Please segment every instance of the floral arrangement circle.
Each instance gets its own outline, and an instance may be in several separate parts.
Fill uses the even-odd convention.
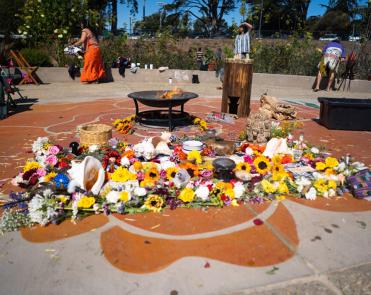
[[[46,137],[40,137],[32,145],[34,157],[26,162],[21,172],[11,182],[26,190],[4,207],[10,208],[22,204],[23,210],[14,210],[14,216],[23,212],[25,217],[20,219],[20,225],[57,223],[68,218],[75,220],[88,214],[159,212],[166,208],[175,209],[179,207],[188,208],[238,206],[246,202],[259,203],[275,200],[283,200],[287,195],[313,200],[319,197],[331,198],[347,192],[346,178],[366,168],[362,163],[350,161],[347,157],[337,159],[304,141],[303,136],[296,140],[292,138],[274,138],[265,146],[242,143],[233,155],[228,157],[236,163],[233,173],[233,177],[228,181],[217,179],[212,163],[214,155],[206,144],[201,151],[195,150],[185,154],[180,143],[162,142],[166,147],[159,150],[155,148],[150,138],[133,145],[114,139],[110,140],[107,146],[93,146],[72,151],[52,142]],[[165,134],[167,139],[171,138],[171,134]]]

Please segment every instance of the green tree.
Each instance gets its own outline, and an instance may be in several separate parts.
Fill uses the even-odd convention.
[[[145,33],[153,34],[160,31],[160,17],[162,17],[162,31],[170,31],[173,35],[180,36],[186,36],[189,32],[190,22],[188,13],[181,14],[179,13],[168,14],[160,13],[155,13],[148,16],[143,20],[135,23],[134,30],[137,31],[139,30]]]
[[[104,20],[100,17],[100,13],[95,10],[89,9],[87,0],[61,0],[57,1],[51,0],[45,0],[41,1],[37,0],[26,0],[25,4],[21,12],[21,24],[18,30],[19,33],[27,37],[31,45],[35,45],[57,39],[65,42],[73,35],[80,33],[79,23],[83,18],[88,19],[91,26],[97,28],[102,27]]]
[[[310,0],[263,0],[263,8],[261,6],[261,1],[252,1],[250,8],[250,19],[255,25],[253,26],[257,27],[258,26],[261,10],[263,9],[262,30],[269,31],[272,33],[278,31],[303,31],[305,27],[307,16],[308,9],[310,4]]]
[[[236,3],[239,1],[231,0],[175,0],[170,4],[164,6],[165,10],[170,11],[174,11],[178,13],[183,13],[187,12],[191,15],[203,26],[205,31],[211,36],[214,35],[222,29],[225,25],[225,16],[236,8]]]
[[[130,14],[134,14],[138,12],[138,1],[136,0],[109,0],[110,19],[111,29],[111,33],[115,35],[117,34],[117,20],[118,8],[118,4],[125,4],[129,9],[130,7]]]
[[[19,13],[23,6],[25,2],[25,0],[13,0],[11,1],[0,1],[0,33],[7,34],[5,35],[9,35],[12,33],[16,33],[17,31],[18,26],[20,25],[21,21],[19,17]]]

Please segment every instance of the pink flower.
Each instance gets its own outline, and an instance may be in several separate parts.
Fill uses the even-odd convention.
[[[40,177],[42,177],[46,175],[46,173],[45,169],[41,168],[38,168],[36,173],[38,173],[36,174]]]
[[[58,160],[56,156],[54,155],[50,155],[46,158],[45,162],[48,164],[53,166],[57,164]]]
[[[58,146],[54,145],[55,146],[50,146],[48,149],[48,153],[51,155],[56,155],[60,152],[60,148]]]

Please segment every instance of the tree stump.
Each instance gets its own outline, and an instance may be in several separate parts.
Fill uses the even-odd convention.
[[[253,60],[247,59],[232,59],[230,58],[225,60],[224,77],[223,85],[222,112],[227,113],[236,114],[240,117],[248,117],[250,112],[250,102],[252,82],[253,70]]]

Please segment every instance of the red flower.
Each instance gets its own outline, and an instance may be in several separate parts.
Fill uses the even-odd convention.
[[[64,168],[69,167],[69,164],[66,162],[62,161],[58,163],[58,168]]]

